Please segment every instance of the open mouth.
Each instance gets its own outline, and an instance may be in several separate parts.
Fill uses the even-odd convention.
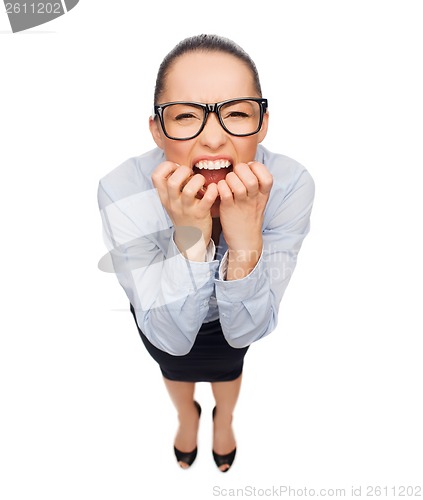
[[[233,166],[229,160],[217,159],[219,160],[203,160],[199,161],[193,166],[193,170],[194,174],[199,173],[204,176],[205,180],[204,188],[207,188],[208,185],[212,183],[217,183],[221,180],[225,179],[226,175],[233,170]]]

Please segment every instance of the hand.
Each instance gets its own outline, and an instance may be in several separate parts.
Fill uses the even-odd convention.
[[[209,185],[206,191],[201,191],[206,179],[200,174],[193,175],[192,169],[169,161],[166,161],[158,166],[152,174],[152,181],[158,192],[162,204],[166,210],[175,227],[175,242],[181,252],[185,254],[191,260],[204,260],[205,250],[211,238],[212,227],[211,208],[218,195],[217,185],[213,184]],[[186,237],[186,229],[177,230],[180,228],[192,227],[201,231],[203,239],[190,253],[187,248]],[[200,191],[204,196],[199,195]]]
[[[262,228],[265,209],[273,183],[273,177],[263,164],[255,162],[237,164],[231,173],[227,174],[226,179],[218,182],[218,190],[220,197],[220,220],[229,251],[229,258],[227,279],[239,279],[249,274],[256,264],[262,252]]]

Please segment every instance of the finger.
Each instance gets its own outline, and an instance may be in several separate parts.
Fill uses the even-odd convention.
[[[166,185],[167,179],[180,165],[174,162],[169,161],[165,161],[157,166],[153,172],[151,177],[153,184],[156,188],[163,187]]]
[[[272,175],[265,165],[255,161],[248,164],[252,172],[254,173],[258,180],[259,185],[259,189],[262,194],[268,194],[271,190],[273,183],[273,177]]]
[[[211,183],[207,188],[201,200],[199,201],[198,206],[201,210],[209,211],[219,195],[218,187],[215,183]]]
[[[234,200],[233,194],[231,189],[225,179],[218,182],[217,187],[221,202],[222,206],[223,205],[233,204]],[[227,178],[229,174],[225,177]]]
[[[174,199],[179,197],[184,186],[192,175],[193,174],[192,169],[185,166],[181,165],[167,178],[167,188],[169,196]]]
[[[151,176],[153,185],[157,190],[160,199],[163,205],[167,206],[169,198],[168,192],[167,181],[168,177],[179,168],[179,164],[169,161],[165,161],[157,166],[153,172]]]
[[[195,174],[187,181],[182,189],[182,198],[185,200],[189,200],[192,204],[192,199],[195,198],[198,193],[205,184],[205,179],[203,175],[199,174]]]
[[[227,184],[232,192],[235,199],[242,200],[247,198],[247,189],[246,187],[236,173],[234,171],[227,174],[225,180]]]
[[[249,165],[244,163],[240,163],[235,166],[234,171],[240,179],[244,185],[247,191],[248,196],[253,196],[259,192],[259,184],[258,179],[255,174],[251,169]]]

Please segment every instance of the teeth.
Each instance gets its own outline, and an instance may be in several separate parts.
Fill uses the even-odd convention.
[[[227,160],[218,160],[214,161],[206,160],[201,160],[195,164],[195,168],[196,167],[200,169],[217,170],[223,168],[227,168],[232,164]]]

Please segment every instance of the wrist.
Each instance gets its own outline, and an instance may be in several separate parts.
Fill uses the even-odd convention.
[[[204,236],[201,230],[195,227],[183,226],[175,227],[174,236],[174,241],[178,249],[185,258],[192,261],[204,262],[206,259],[208,242],[206,243]]]
[[[248,249],[229,249],[228,254],[228,265],[227,269],[226,280],[233,280],[242,279],[252,272],[252,271],[256,266],[262,254],[262,244]]]

